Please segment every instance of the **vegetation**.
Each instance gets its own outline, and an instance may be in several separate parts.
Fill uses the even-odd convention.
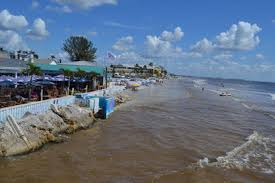
[[[62,70],[64,76],[63,83],[64,85],[65,81],[65,77],[68,77],[68,85],[67,94],[69,94],[71,82],[71,78],[73,77],[73,72],[69,70],[63,69]]]
[[[80,61],[82,60],[94,62],[96,58],[96,53],[97,49],[94,47],[93,43],[86,38],[82,36],[72,36],[66,40],[63,46],[63,50],[69,54],[70,56],[71,61]]]
[[[41,69],[34,64],[30,62],[30,63],[27,64],[27,68],[24,70],[23,71],[24,74],[26,74],[30,76],[29,89],[28,99],[30,100],[31,99],[32,87],[33,76],[36,75],[41,75],[42,73]]]

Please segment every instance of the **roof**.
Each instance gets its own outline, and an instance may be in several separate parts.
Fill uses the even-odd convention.
[[[103,75],[105,70],[104,67],[96,66],[89,66],[85,65],[81,66],[74,65],[62,64],[53,65],[45,64],[35,64],[43,71],[60,72],[60,70],[64,69],[65,70],[69,70],[73,72],[77,72],[79,69],[84,71],[87,72],[93,72],[97,73],[101,75]]]
[[[113,67],[118,68],[136,68],[136,64],[122,64],[124,65],[120,64],[116,65],[112,64]],[[147,69],[154,69],[154,66],[151,66],[143,64],[139,64],[138,63],[139,67],[144,68],[145,65]]]
[[[50,59],[39,59],[34,61],[36,62],[34,63],[39,64],[56,64],[56,62]]]
[[[0,72],[3,73],[13,73],[20,72],[24,69],[26,68],[26,64],[27,64],[25,61],[12,59],[4,58],[0,58]]]
[[[63,62],[59,64],[65,65],[69,65],[84,66],[96,66],[96,63],[95,62],[85,61],[76,61],[72,62]]]

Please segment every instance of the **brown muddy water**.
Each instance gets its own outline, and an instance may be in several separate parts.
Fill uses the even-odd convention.
[[[187,81],[168,81],[162,86],[155,86],[133,93],[134,100],[120,107],[120,109],[111,115],[110,119],[97,124],[95,128],[78,132],[68,137],[67,141],[61,144],[52,144],[45,146],[37,152],[22,156],[0,159],[0,183],[18,182],[23,183],[37,182],[42,183],[77,183],[88,182],[111,183],[128,183],[159,182],[172,183],[207,182],[211,183],[232,182],[242,183],[275,182],[274,169],[274,141],[266,137],[275,132],[272,128],[274,121],[265,115],[250,111],[232,99],[219,97],[215,94],[194,88],[192,83]],[[223,161],[216,162],[218,157],[223,157]]]

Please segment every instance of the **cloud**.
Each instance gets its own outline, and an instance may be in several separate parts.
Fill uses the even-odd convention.
[[[34,2],[33,0],[31,5],[32,9],[35,9],[39,7],[40,6],[39,2],[34,0]]]
[[[115,5],[119,2],[116,0],[52,0],[62,6],[67,6],[71,8],[75,8],[82,9],[86,10],[91,8],[100,6],[108,4],[111,5]]]
[[[11,51],[23,49],[28,49],[28,48],[24,42],[22,38],[19,34],[14,31],[10,30],[2,31],[0,29],[0,47],[4,47],[6,49]]]
[[[43,19],[39,18],[38,18],[34,20],[33,25],[31,29],[27,30],[27,35],[32,39],[39,40],[43,39],[49,35],[49,32],[47,31],[46,24]]]
[[[264,64],[260,63],[254,64],[250,64],[240,63],[232,58],[228,60],[222,60],[218,61],[211,59],[200,59],[195,62],[193,61],[178,61],[177,66],[173,68],[172,72],[178,73],[186,75],[196,76],[228,78],[243,79],[261,81],[269,81],[273,82],[274,80],[275,65],[271,64]]]
[[[65,5],[60,7],[61,6],[55,6],[47,5],[45,9],[49,11],[51,11],[61,13],[59,12],[64,13],[71,13],[72,11],[73,10],[69,7]]]
[[[221,61],[225,60],[229,60],[233,58],[233,55],[231,54],[226,53],[222,53],[222,54],[217,55],[213,57],[215,59],[213,60]]]
[[[255,48],[260,43],[260,39],[258,35],[257,35],[262,29],[256,24],[251,24],[247,22],[240,21],[238,24],[233,24],[230,28],[230,29],[217,35],[214,40],[211,41],[206,38],[203,39],[199,41],[190,47],[190,51],[199,53],[203,55],[208,54],[223,52],[244,51],[249,51]]]
[[[9,11],[5,9],[0,12],[0,28],[7,30],[18,30],[23,28],[27,26],[28,24],[28,22],[24,16],[20,15],[12,15]]]
[[[57,60],[61,59],[62,62],[70,62],[70,57],[68,53],[66,52],[61,52],[57,54],[54,56],[58,59]]]
[[[263,54],[258,53],[257,55],[256,53],[256,58],[259,60],[263,60],[265,58]]]
[[[274,20],[273,18],[272,23],[275,24],[275,19]]]
[[[183,53],[181,48],[174,45],[174,43],[181,40],[184,35],[184,33],[179,26],[178,28],[175,28],[174,32],[163,31],[161,35],[160,36],[156,36],[148,35],[147,34],[145,42],[149,56],[156,57],[177,57],[182,56]]]
[[[87,33],[89,34],[87,35],[93,36],[97,36],[98,33],[95,31],[91,31]]]
[[[142,30],[146,29],[145,27],[137,26],[123,24],[116,22],[104,22],[104,25],[107,26],[120,28],[127,29],[129,29]]]
[[[180,27],[176,27],[174,31],[175,32],[164,31],[162,32],[161,37],[163,40],[171,42],[177,41],[181,40],[184,35],[184,33]]]
[[[201,53],[208,53],[213,51],[214,47],[213,43],[207,39],[205,38],[199,41],[195,44],[191,46],[191,50],[194,52]]]
[[[150,58],[147,58],[139,54],[134,51],[126,51],[128,52],[123,52],[115,56],[117,57],[114,59],[98,58],[97,61],[100,62],[107,62],[107,64],[137,64],[135,63],[142,64],[147,64],[151,62],[154,62],[154,60]]]
[[[230,50],[251,50],[255,48],[260,42],[260,38],[256,35],[262,30],[257,24],[251,24],[247,22],[240,21],[237,25],[233,24],[229,30],[225,32],[220,33],[216,38],[216,46],[221,49]]]
[[[124,51],[122,52],[128,51],[132,49],[133,49],[133,42],[134,40],[132,36],[126,36],[128,37],[123,37],[118,40],[112,47],[114,50],[119,51]]]

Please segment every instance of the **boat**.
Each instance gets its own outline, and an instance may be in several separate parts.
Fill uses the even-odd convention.
[[[218,95],[222,96],[232,96],[231,93],[227,92],[223,92]]]

